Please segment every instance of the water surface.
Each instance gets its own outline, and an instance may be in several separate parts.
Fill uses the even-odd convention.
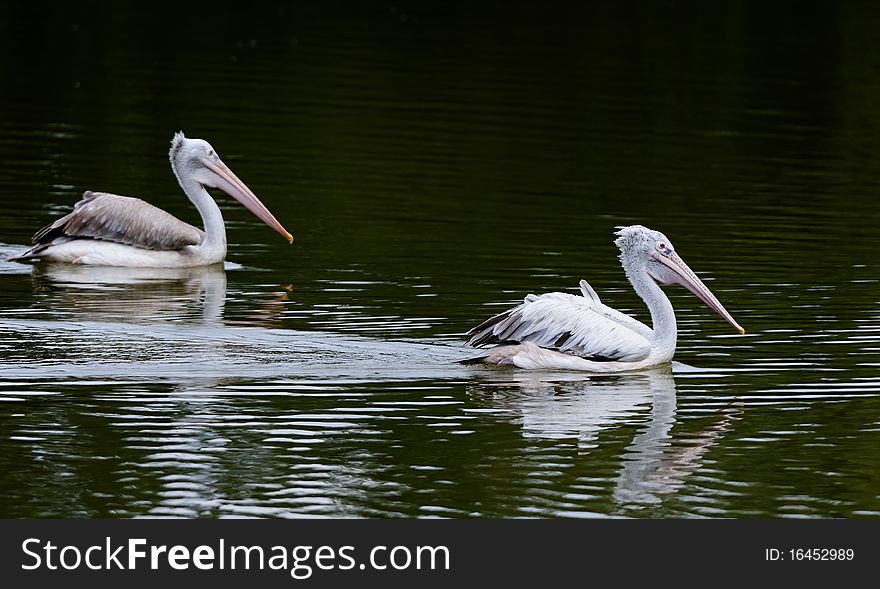
[[[226,267],[164,271],[0,264],[0,516],[9,516],[702,517],[855,517],[880,515],[880,274],[875,233],[880,220],[880,123],[874,15],[847,5],[799,8],[796,14],[751,3],[644,8],[620,5],[551,11],[487,5],[467,12],[421,3],[418,7],[357,4],[345,12],[295,6],[230,15],[111,6],[99,13],[9,7],[0,29],[0,259],[24,247],[34,230],[68,210],[86,188],[143,197],[190,222],[198,221],[167,166],[168,141],[176,130],[207,139],[297,238],[292,247],[231,200],[220,196],[230,243]],[[679,346],[673,366],[637,374],[603,376],[462,366],[466,329],[531,292],[576,291],[578,279],[587,278],[608,304],[648,321],[647,312],[625,280],[612,243],[614,227],[634,222],[660,229],[748,332],[742,337],[682,288],[668,288],[679,319]]]

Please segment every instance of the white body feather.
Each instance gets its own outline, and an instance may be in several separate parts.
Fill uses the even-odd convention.
[[[639,369],[662,363],[658,354],[652,354],[653,330],[641,322],[602,303],[595,291],[586,281],[582,280],[580,285],[583,296],[557,292],[540,295],[531,294],[525,297],[523,304],[496,316],[470,331],[469,345],[479,346],[485,343],[502,344],[474,358],[490,364],[512,365],[527,369],[543,368],[585,370],[597,372],[615,372]]]
[[[524,342],[580,357],[586,356],[627,361],[635,361],[647,357],[651,349],[651,329],[637,321],[603,305],[597,300],[559,292],[540,295],[527,295],[523,304],[492,319],[486,329],[475,328],[469,344],[480,345],[482,340],[495,343],[512,342]],[[638,324],[638,331],[632,327]]]
[[[119,243],[94,239],[69,239],[59,238],[42,252],[40,257],[51,261],[77,264],[149,268],[180,268],[210,265],[222,262],[225,257],[225,249],[210,249],[185,246],[178,250],[156,251]]]

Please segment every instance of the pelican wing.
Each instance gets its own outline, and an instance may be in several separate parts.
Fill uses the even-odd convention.
[[[585,358],[602,361],[636,361],[647,357],[651,348],[652,330],[642,323],[602,304],[593,290],[586,282],[582,282],[582,290],[586,296],[581,297],[565,293],[550,293],[538,296],[531,294],[525,297],[523,304],[492,317],[468,332],[471,337],[467,344],[476,347],[488,344],[506,344],[530,342],[542,347]]]
[[[189,245],[198,245],[205,235],[201,230],[140,199],[99,192],[86,191],[72,212],[48,225],[34,235],[33,242],[36,246],[48,244],[59,238],[89,238],[115,242],[152,250],[177,250]]]
[[[650,340],[653,338],[653,330],[641,322],[613,308],[604,305],[600,300],[597,293],[585,280],[581,280],[579,285],[584,297],[590,300],[592,309],[608,319],[618,323]]]

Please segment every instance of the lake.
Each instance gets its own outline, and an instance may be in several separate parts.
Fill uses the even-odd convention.
[[[880,203],[880,55],[875,48],[880,11],[847,3],[767,6],[762,3],[523,6],[402,3],[326,7],[279,4],[210,12],[184,6],[6,7],[0,25],[0,392],[0,517],[726,517],[875,517],[880,515]],[[586,278],[609,305],[650,322],[618,263],[614,227],[636,223],[662,231],[746,330],[743,337],[681,287],[666,288],[678,314],[679,340],[674,365],[640,373],[600,376],[461,364],[468,329],[533,292],[572,291]],[[225,266],[181,271],[15,264],[4,260],[90,189],[142,197],[193,224],[199,219],[168,167],[168,142],[177,130],[208,140],[296,238],[292,247],[227,196],[219,196],[230,246]]]

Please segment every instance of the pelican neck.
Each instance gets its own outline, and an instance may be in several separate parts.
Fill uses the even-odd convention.
[[[176,163],[172,162],[172,168],[182,189],[199,212],[202,220],[205,233],[205,239],[199,247],[208,249],[221,248],[224,252],[227,246],[224,220],[220,208],[202,184],[196,181],[189,169],[178,170]]]
[[[626,257],[622,261],[627,276],[636,292],[646,304],[651,315],[653,335],[650,356],[661,361],[668,361],[672,359],[677,345],[677,325],[673,306],[664,292],[653,278],[648,274],[646,265],[642,263],[633,263],[632,258]]]

